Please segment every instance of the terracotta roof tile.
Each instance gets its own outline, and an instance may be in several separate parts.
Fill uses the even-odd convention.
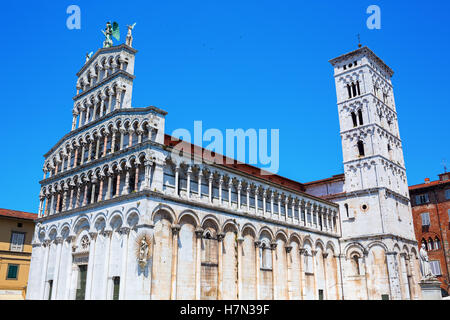
[[[29,220],[33,220],[37,219],[38,215],[34,213],[25,212],[21,211],[0,208],[0,216],[23,219]]]

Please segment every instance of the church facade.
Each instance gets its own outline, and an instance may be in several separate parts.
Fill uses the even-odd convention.
[[[275,175],[262,175],[259,168],[236,162],[222,164],[196,157],[195,146],[189,144],[190,153],[176,156],[173,151],[179,142],[165,133],[166,112],[153,106],[137,108],[131,106],[136,51],[128,38],[126,44],[99,49],[78,72],[71,130],[45,154],[40,196],[39,215],[35,229],[27,295],[27,299],[273,299],[293,300],[314,299],[420,299],[418,262],[402,153],[390,78],[393,72],[366,47],[330,61],[334,65],[343,145],[345,174],[336,179],[303,184]],[[389,153],[382,148],[382,143],[390,145]]]

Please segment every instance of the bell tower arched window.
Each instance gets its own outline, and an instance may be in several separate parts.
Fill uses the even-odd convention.
[[[363,119],[362,110],[360,109],[359,108],[358,113],[359,125],[363,125]]]
[[[360,142],[359,140],[357,144],[359,155],[360,156],[365,156],[364,148],[364,144],[360,139]]]
[[[353,127],[357,127],[357,117],[355,113],[353,112],[352,111],[351,115],[353,123]]]

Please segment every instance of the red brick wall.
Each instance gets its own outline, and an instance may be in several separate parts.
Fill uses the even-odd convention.
[[[445,199],[445,187],[436,188],[432,187],[428,188],[415,190],[410,190],[414,228],[419,247],[421,246],[422,238],[427,240],[431,237],[434,241],[436,236],[440,239],[441,245],[441,249],[428,251],[429,260],[439,260],[441,268],[442,276],[438,277],[442,284],[441,287],[448,292],[449,290],[449,279],[450,251],[449,242],[450,236],[448,211],[450,208],[450,201]],[[428,211],[430,218],[430,226],[428,231],[422,229],[422,224],[421,213],[423,213]],[[426,204],[418,205],[415,202],[415,195],[423,194],[428,193],[430,202]],[[448,254],[444,255],[444,250]]]

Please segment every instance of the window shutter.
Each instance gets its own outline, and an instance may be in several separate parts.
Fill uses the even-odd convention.
[[[430,222],[429,213],[422,213],[421,215],[422,221],[422,225],[425,226],[429,226],[430,224]]]
[[[23,233],[17,233],[13,232],[12,234],[11,247],[11,251],[19,251],[19,252],[23,251],[24,235]]]

